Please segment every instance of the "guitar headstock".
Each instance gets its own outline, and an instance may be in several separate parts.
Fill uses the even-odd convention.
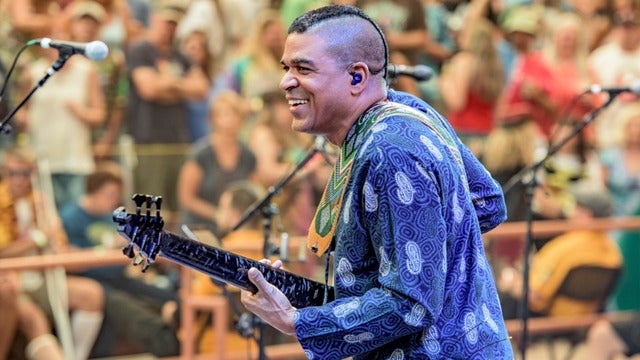
[[[118,226],[116,230],[128,240],[129,244],[123,249],[123,253],[134,260],[134,265],[138,265],[144,262],[142,271],[144,272],[154,261],[160,250],[163,232],[164,221],[160,214],[162,200],[162,196],[154,196],[143,194],[135,194],[132,198],[136,207],[135,213],[127,213],[125,207],[120,207],[115,210],[113,214],[113,220]],[[155,214],[152,214],[152,207],[155,207]],[[138,254],[134,253],[137,249]]]

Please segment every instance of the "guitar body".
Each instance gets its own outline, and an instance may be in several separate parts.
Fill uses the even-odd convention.
[[[255,286],[248,278],[247,273],[252,266],[262,272],[266,280],[282,291],[294,307],[298,308],[321,305],[333,299],[333,288],[322,283],[305,278],[284,270],[272,268],[257,261],[162,230],[164,223],[159,213],[161,198],[144,195],[133,195],[137,206],[135,214],[127,213],[123,206],[114,211],[113,218],[118,225],[118,232],[128,240],[129,244],[123,251],[129,257],[135,257],[134,248],[145,263],[143,271],[155,261],[156,256],[160,256],[178,264],[188,267],[203,273],[214,279],[244,290],[254,292],[258,291]],[[156,204],[156,215],[151,215],[150,207]],[[141,206],[146,203],[146,215],[141,215]]]

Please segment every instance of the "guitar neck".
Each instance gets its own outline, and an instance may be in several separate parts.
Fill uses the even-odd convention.
[[[203,273],[214,279],[231,285],[235,287],[255,293],[257,290],[254,284],[248,279],[247,273],[251,266],[261,271],[267,281],[275,286],[284,293],[294,307],[298,308],[321,305],[326,301],[333,300],[333,288],[316,281],[311,280],[280,269],[276,269],[251,259],[226,251],[168,232],[163,231],[160,241],[159,250],[159,255],[179,264],[183,265]]]

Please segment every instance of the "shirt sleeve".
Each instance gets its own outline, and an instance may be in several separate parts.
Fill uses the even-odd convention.
[[[469,148],[461,142],[457,136],[454,136],[457,142],[457,146],[462,156],[471,197],[475,208],[482,233],[486,232],[494,228],[506,220],[507,215],[503,192],[501,187],[473,154]],[[425,113],[434,118],[439,119],[449,132],[455,134],[448,121],[432,107],[422,100],[406,93],[390,90],[388,94],[389,100],[407,105]]]

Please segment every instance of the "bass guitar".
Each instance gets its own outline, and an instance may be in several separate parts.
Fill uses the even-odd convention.
[[[252,266],[262,272],[266,280],[284,293],[294,307],[298,308],[321,305],[333,299],[334,295],[333,287],[318,282],[281,269],[276,269],[251,259],[196,241],[163,230],[164,221],[160,214],[162,197],[137,194],[132,197],[136,207],[135,213],[128,213],[123,206],[113,212],[113,219],[118,228],[118,232],[130,242],[123,250],[124,254],[133,259],[135,265],[143,264],[143,272],[153,263],[158,255],[171,261],[206,274],[213,279],[253,293],[258,290],[248,278],[247,273]],[[155,206],[155,212],[151,211]]]

